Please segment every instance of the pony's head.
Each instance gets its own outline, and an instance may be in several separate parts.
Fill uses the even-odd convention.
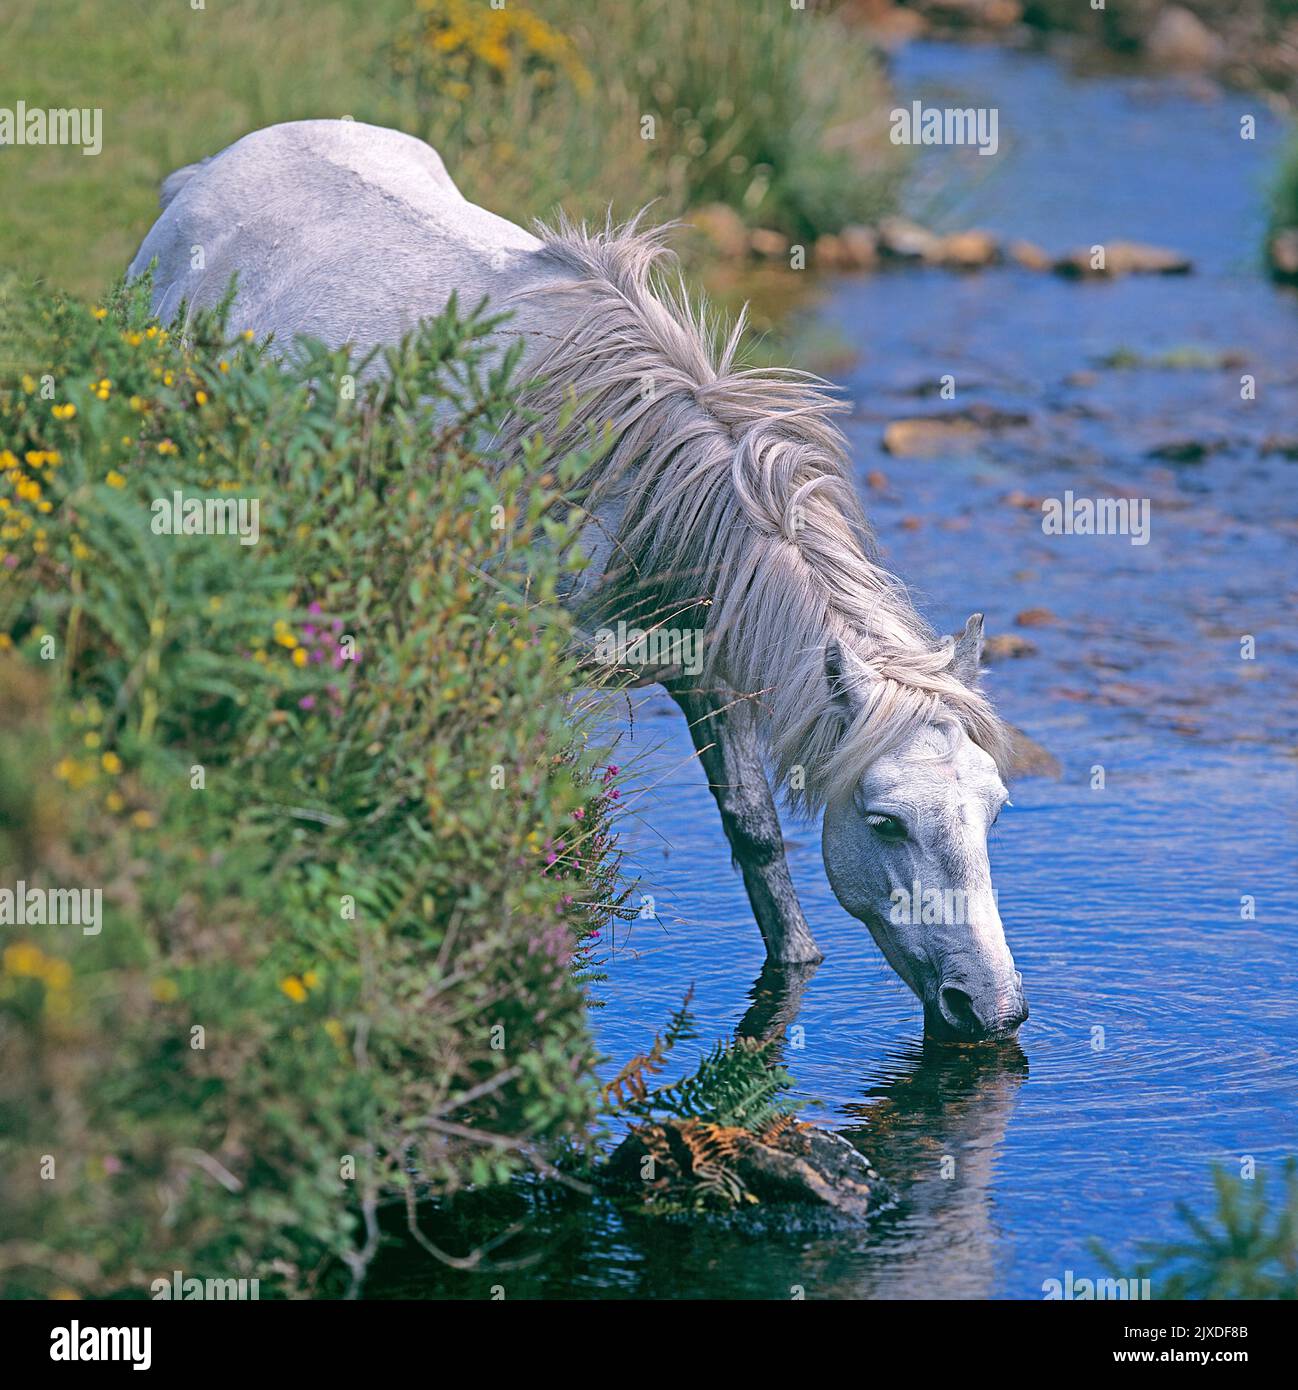
[[[977,1041],[1011,1036],[1028,1015],[1024,990],[1005,938],[990,874],[986,839],[1008,797],[994,758],[974,741],[957,718],[902,722],[898,733],[853,776],[839,776],[826,802],[822,845],[830,885],[845,909],[866,924],[889,962],[923,1004],[927,1032],[946,1040]],[[851,730],[872,728],[875,739],[888,714],[869,705],[887,697],[886,684],[877,681],[834,641],[825,649],[826,678],[845,725],[840,757],[852,759]],[[950,671],[972,682],[983,645],[981,615],[974,615],[956,645]]]

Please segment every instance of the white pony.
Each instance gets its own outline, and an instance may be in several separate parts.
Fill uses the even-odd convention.
[[[870,930],[896,971],[922,1001],[929,1031],[948,1038],[979,1039],[1010,1035],[1028,1014],[992,890],[985,838],[1003,803],[1007,732],[976,685],[982,642],[981,614],[970,619],[960,640],[938,639],[917,615],[899,583],[878,565],[832,413],[840,408],[822,382],[800,373],[743,369],[734,363],[741,326],[726,335],[661,274],[662,233],[609,225],[592,232],[563,221],[534,235],[463,199],[432,148],[404,134],[347,121],[305,121],[261,130],[163,183],[162,212],[129,269],[137,277],[155,262],[154,306],[160,317],[217,301],[238,274],[231,326],[290,342],[298,334],[365,347],[395,341],[457,293],[465,305],[484,297],[514,313],[501,336],[525,340],[524,374],[545,379],[526,402],[538,423],[509,426],[505,447],[535,427],[558,449],[579,441],[586,422],[611,422],[616,442],[589,479],[588,578],[570,600],[588,628],[704,633],[702,663],[638,672],[663,683],[684,711],[771,959],[786,964],[820,959],[792,886],[763,755],[794,807],[823,814],[823,858],[834,894]],[[575,392],[578,417],[561,429],[563,403]]]

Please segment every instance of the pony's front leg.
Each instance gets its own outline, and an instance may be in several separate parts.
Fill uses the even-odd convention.
[[[800,908],[789,872],[779,820],[764,768],[756,729],[749,703],[728,690],[706,691],[680,681],[671,681],[666,687],[686,717],[694,744],[716,800],[734,861],[739,867],[770,960],[785,963],[818,961],[822,959]]]

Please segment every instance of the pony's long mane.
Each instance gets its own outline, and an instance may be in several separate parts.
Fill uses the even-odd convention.
[[[917,613],[900,582],[877,563],[874,543],[850,476],[846,444],[833,416],[845,408],[825,381],[798,371],[747,368],[736,363],[744,316],[726,333],[705,305],[691,304],[680,275],[663,275],[665,228],[641,230],[638,219],[593,230],[566,221],[537,228],[549,257],[566,273],[528,294],[553,296],[553,337],[535,364],[543,383],[524,401],[532,417],[510,425],[518,439],[534,429],[560,450],[581,445],[586,423],[612,424],[613,444],[591,471],[585,505],[595,514],[609,501],[620,515],[599,603],[600,613],[650,626],[705,626],[705,676],[757,697],[779,778],[797,807],[811,811],[851,789],[869,763],[925,725],[956,723],[1004,766],[1007,732],[984,695],[955,676],[952,638],[939,639]],[[837,638],[853,690],[850,702],[826,679],[825,650]],[[583,406],[565,426],[574,394]]]

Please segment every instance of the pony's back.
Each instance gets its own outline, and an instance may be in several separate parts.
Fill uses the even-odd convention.
[[[156,258],[153,305],[161,318],[169,321],[183,300],[198,308],[217,302],[237,272],[239,286],[230,326],[289,341],[297,334],[309,334],[335,346],[347,340],[363,345],[396,341],[420,319],[440,312],[453,289],[467,306],[487,294],[497,301],[537,275],[538,241],[519,227],[465,200],[431,146],[403,133],[350,121],[303,121],[275,126],[250,134],[209,159],[174,172],[162,185],[162,212],[129,268],[134,279]]]

